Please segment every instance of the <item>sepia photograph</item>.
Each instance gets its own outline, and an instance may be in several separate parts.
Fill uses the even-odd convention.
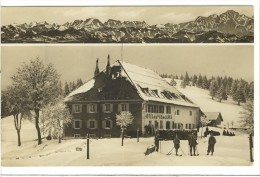
[[[2,16],[1,37],[2,43],[254,43],[254,11],[253,6],[137,6],[133,7],[129,6],[123,7],[2,7]]]
[[[85,46],[2,46],[2,100],[1,105],[2,115],[2,166],[195,166],[253,166],[254,154],[253,142],[254,132],[254,61],[252,45],[221,46],[217,45],[196,46],[154,45],[89,45]]]
[[[254,175],[259,174],[259,87],[259,9],[257,0],[253,0],[247,3],[231,1],[225,2],[194,1],[150,2],[106,2],[94,3],[90,1],[74,2],[35,2],[12,0],[3,0],[1,8],[1,139],[1,175],[56,176],[98,176],[102,175],[119,176],[157,176]]]

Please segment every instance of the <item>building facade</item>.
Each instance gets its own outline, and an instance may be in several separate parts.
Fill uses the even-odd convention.
[[[120,61],[117,61],[110,66],[110,60],[108,55],[108,61],[106,69],[100,73],[98,66],[98,60],[97,60],[94,78],[89,81],[82,86],[71,93],[65,99],[68,106],[73,117],[72,123],[67,126],[64,133],[66,137],[85,137],[88,132],[93,137],[120,137],[120,128],[116,123],[116,115],[123,111],[128,111],[133,115],[134,119],[132,124],[128,126],[126,131],[129,136],[135,136],[139,130],[139,134],[153,134],[155,129],[163,130],[182,129],[194,129],[198,125],[200,117],[203,114],[199,107],[190,100],[157,74],[151,70]]]

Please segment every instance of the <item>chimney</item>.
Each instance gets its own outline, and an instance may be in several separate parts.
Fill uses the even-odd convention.
[[[110,55],[108,54],[107,60],[108,58],[106,69],[106,75],[109,77],[111,73],[110,60]]]
[[[100,59],[97,58],[96,62],[96,66],[94,74],[95,78],[99,73],[98,60]]]

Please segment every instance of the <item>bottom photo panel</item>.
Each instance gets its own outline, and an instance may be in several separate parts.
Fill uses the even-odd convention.
[[[114,45],[78,45],[2,46],[2,77],[1,90],[2,167],[32,167],[71,166],[103,167],[120,166],[249,166],[254,166],[255,155],[254,140],[259,141],[258,135],[254,136],[254,45],[138,45],[116,44]]]

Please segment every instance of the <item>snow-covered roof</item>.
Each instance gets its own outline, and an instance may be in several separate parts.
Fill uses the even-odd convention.
[[[211,120],[215,120],[220,116],[222,122],[223,120],[223,119],[220,112],[204,112],[205,116],[206,114],[206,119]]]
[[[159,76],[159,74],[149,69],[141,67],[125,62],[119,60],[111,65],[111,67],[116,66],[121,66],[122,70],[121,74],[124,78],[125,76],[137,90],[139,95],[143,100],[148,101],[164,102],[165,103],[180,105],[192,107],[199,107],[190,100],[183,94],[176,89],[175,87],[170,85],[166,80]],[[95,79],[93,78],[88,82],[68,95],[66,98],[67,101],[71,99],[69,97],[77,94],[86,92],[91,89],[94,85]]]
[[[126,62],[120,61],[119,62],[123,68],[138,91],[139,95],[146,101],[153,101],[162,102],[186,106],[197,107],[199,107],[186,97],[173,86],[170,85],[166,80],[159,76],[159,74],[149,69],[137,66]]]
[[[81,93],[87,92],[88,91],[92,88],[93,88],[95,81],[95,79],[93,78],[87,82],[75,90],[70,93],[65,99],[65,101],[69,101],[71,96]]]

